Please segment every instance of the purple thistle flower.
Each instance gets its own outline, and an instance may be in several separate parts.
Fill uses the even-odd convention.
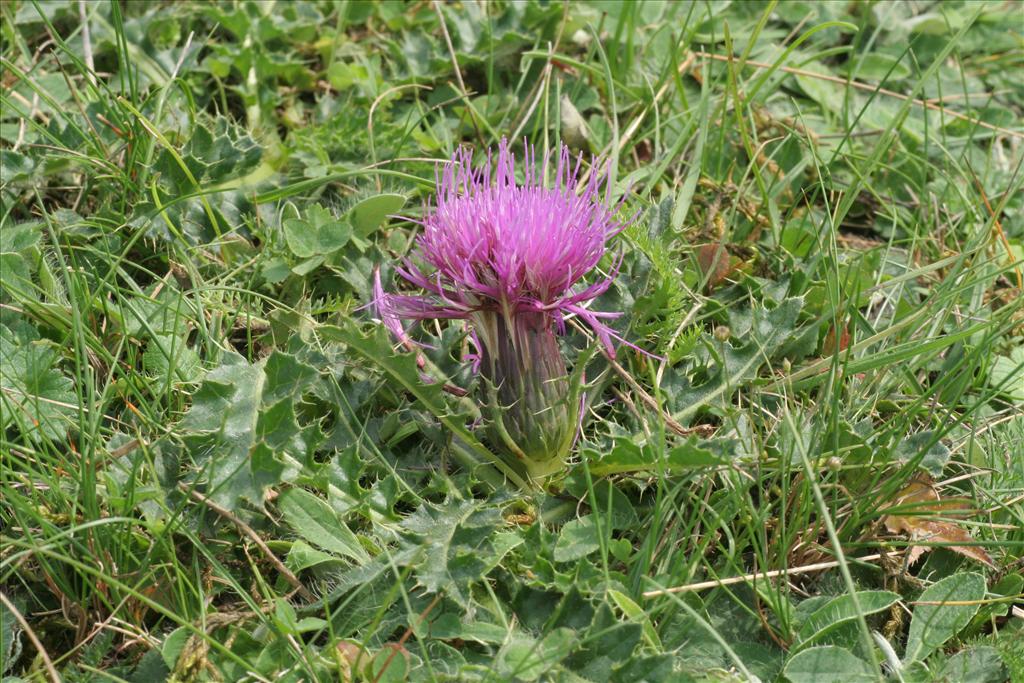
[[[460,319],[469,321],[471,338],[479,350],[474,360],[485,378],[492,412],[491,440],[524,464],[529,475],[540,478],[558,470],[573,442],[579,410],[555,333],[564,331],[566,317],[575,316],[592,329],[608,353],[614,357],[613,339],[622,339],[605,321],[620,313],[591,311],[586,304],[609,289],[621,258],[610,274],[590,285],[575,286],[600,262],[609,240],[629,224],[615,218],[622,203],[613,203],[607,166],[581,183],[582,155],[573,162],[565,145],[557,155],[550,188],[545,181],[552,157],[547,153],[539,170],[533,148],[524,144],[523,182],[516,182],[516,160],[506,140],[501,140],[494,168],[490,151],[485,163],[473,169],[471,151],[461,147],[437,175],[436,205],[418,222],[423,231],[417,242],[417,256],[425,269],[408,260],[396,272],[423,294],[386,294],[376,276],[374,286],[375,304],[382,323],[408,348],[413,344],[402,325],[403,320]]]

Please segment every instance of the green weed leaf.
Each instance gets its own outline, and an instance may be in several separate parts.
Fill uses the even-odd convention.
[[[951,455],[950,450],[943,444],[934,438],[934,431],[925,431],[908,436],[901,441],[894,451],[894,457],[902,462],[912,461],[917,463],[917,466],[935,476],[940,476]]]
[[[801,626],[798,635],[802,647],[821,641],[840,628],[857,620],[857,612],[851,595],[843,594],[832,599],[812,613]],[[899,594],[888,591],[862,591],[857,593],[858,603],[862,614],[872,614],[887,609],[900,599]]]
[[[570,521],[563,526],[554,550],[554,559],[559,562],[567,562],[579,559],[599,549],[600,545],[597,523],[592,515],[587,515],[581,518]]]
[[[784,669],[785,676],[792,683],[876,683],[877,679],[868,664],[843,648],[829,645],[809,648],[798,653],[789,660]]]
[[[914,608],[904,659],[906,663],[924,660],[967,625],[980,608],[978,601],[984,599],[986,590],[986,579],[978,573],[968,572],[953,574],[933,584],[920,595]]]
[[[59,440],[63,438],[76,413],[77,400],[72,381],[61,373],[57,366],[59,356],[49,343],[38,339],[33,329],[25,325],[18,327],[18,333],[0,324],[0,431],[16,424],[30,439],[38,443],[44,439]]]
[[[310,543],[338,555],[360,563],[367,561],[369,556],[355,535],[336,514],[324,500],[303,489],[290,489],[279,496],[277,503],[289,525],[303,538]]]
[[[959,683],[1001,683],[1011,679],[998,650],[994,647],[983,645],[974,645],[952,655],[942,666],[936,677],[937,680],[957,681]]]
[[[536,681],[549,671],[569,654],[576,640],[575,634],[570,629],[560,628],[549,633],[540,640],[522,633],[515,633],[499,653],[497,660],[498,672],[509,680]]]
[[[343,220],[337,219],[326,209],[318,204],[308,208],[305,218],[289,218],[282,223],[287,243],[292,253],[301,258],[309,258],[315,256],[328,254],[338,250],[347,244],[351,236],[351,226]]]
[[[363,199],[349,210],[349,219],[357,234],[361,237],[367,237],[383,225],[389,215],[396,213],[406,204],[406,198],[403,194],[385,193]]]

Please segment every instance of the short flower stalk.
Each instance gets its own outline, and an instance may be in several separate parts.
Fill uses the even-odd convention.
[[[520,182],[516,177],[516,158],[503,139],[492,167],[492,154],[474,168],[472,152],[461,148],[439,172],[436,201],[418,222],[422,229],[413,261],[408,259],[396,272],[419,293],[386,293],[378,277],[375,281],[375,303],[379,318],[408,349],[414,345],[404,326],[406,321],[464,320],[476,351],[473,361],[480,374],[488,442],[512,468],[537,484],[563,471],[579,430],[581,373],[569,373],[558,339],[573,316],[590,329],[612,357],[614,340],[622,340],[606,321],[621,314],[591,310],[589,303],[609,289],[618,268],[589,285],[579,283],[604,257],[608,241],[628,224],[615,218],[622,204],[612,202],[608,171],[595,168],[587,181],[581,181],[582,159],[573,160],[564,145],[554,159],[547,155],[538,169],[532,147],[525,146]],[[553,183],[543,181],[550,171]]]

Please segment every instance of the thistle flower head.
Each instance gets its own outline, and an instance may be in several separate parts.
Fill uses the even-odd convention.
[[[606,249],[607,241],[626,226],[615,217],[620,205],[611,203],[608,173],[595,168],[587,181],[581,183],[582,158],[572,159],[567,147],[562,147],[552,167],[548,153],[538,170],[534,150],[525,144],[521,182],[516,179],[517,161],[506,140],[501,141],[493,168],[490,151],[485,162],[474,169],[472,151],[460,147],[448,164],[438,170],[436,204],[419,222],[423,231],[418,240],[417,258],[433,272],[428,273],[408,260],[397,273],[424,291],[423,295],[387,295],[377,301],[382,319],[469,319],[479,311],[496,311],[509,318],[521,313],[541,313],[561,326],[566,316],[575,315],[592,329],[611,354],[616,333],[603,321],[619,314],[589,311],[584,305],[607,290],[615,273],[577,291],[573,287],[598,264]],[[552,180],[549,186],[544,179],[550,171]]]
[[[592,329],[610,355],[614,355],[613,339],[622,339],[604,321],[620,314],[591,311],[586,305],[608,289],[617,269],[588,286],[579,283],[602,260],[608,240],[626,227],[616,217],[621,204],[611,203],[609,172],[595,166],[585,182],[581,177],[582,157],[573,160],[564,145],[554,157],[547,153],[538,168],[533,148],[524,145],[523,165],[519,168],[506,140],[501,141],[495,160],[489,151],[485,162],[474,169],[471,150],[459,149],[448,164],[438,169],[436,202],[418,222],[423,231],[417,242],[416,261],[408,260],[396,272],[423,293],[385,294],[377,273],[374,284],[375,303],[381,321],[407,348],[414,344],[403,327],[402,320],[467,319],[471,337],[478,350],[474,361],[483,376],[484,400],[491,410],[487,428],[493,445],[523,468],[530,477],[543,478],[561,469],[578,429],[579,386],[570,379],[555,334],[564,330],[566,317],[575,316]]]

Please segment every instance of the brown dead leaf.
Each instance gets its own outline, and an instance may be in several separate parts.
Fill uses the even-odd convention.
[[[911,541],[948,544],[949,549],[971,559],[991,567],[996,566],[982,547],[973,545],[961,545],[975,542],[969,532],[957,524],[946,519],[937,519],[935,515],[950,516],[964,516],[970,506],[965,500],[954,498],[942,499],[930,480],[923,478],[912,482],[899,493],[895,501],[895,507],[905,508],[902,512],[885,516],[882,521],[889,532],[906,534]],[[935,546],[913,545],[908,548],[908,565],[912,565],[926,552]]]
[[[507,523],[519,526],[530,526],[536,519],[535,515],[526,513],[510,513],[505,516],[505,520]]]
[[[340,680],[344,683],[350,683],[360,677],[358,673],[366,662],[368,657],[362,645],[351,641],[343,640],[336,644],[336,655],[338,664],[340,671]]]
[[[832,356],[836,351],[836,329],[835,324],[831,325],[823,343],[822,352],[822,356]],[[844,325],[840,334],[838,350],[843,352],[848,347],[850,340],[849,326]]]
[[[696,253],[698,265],[707,278],[706,289],[711,291],[725,280],[735,269],[735,264],[731,255],[723,243],[707,244],[698,247]]]

